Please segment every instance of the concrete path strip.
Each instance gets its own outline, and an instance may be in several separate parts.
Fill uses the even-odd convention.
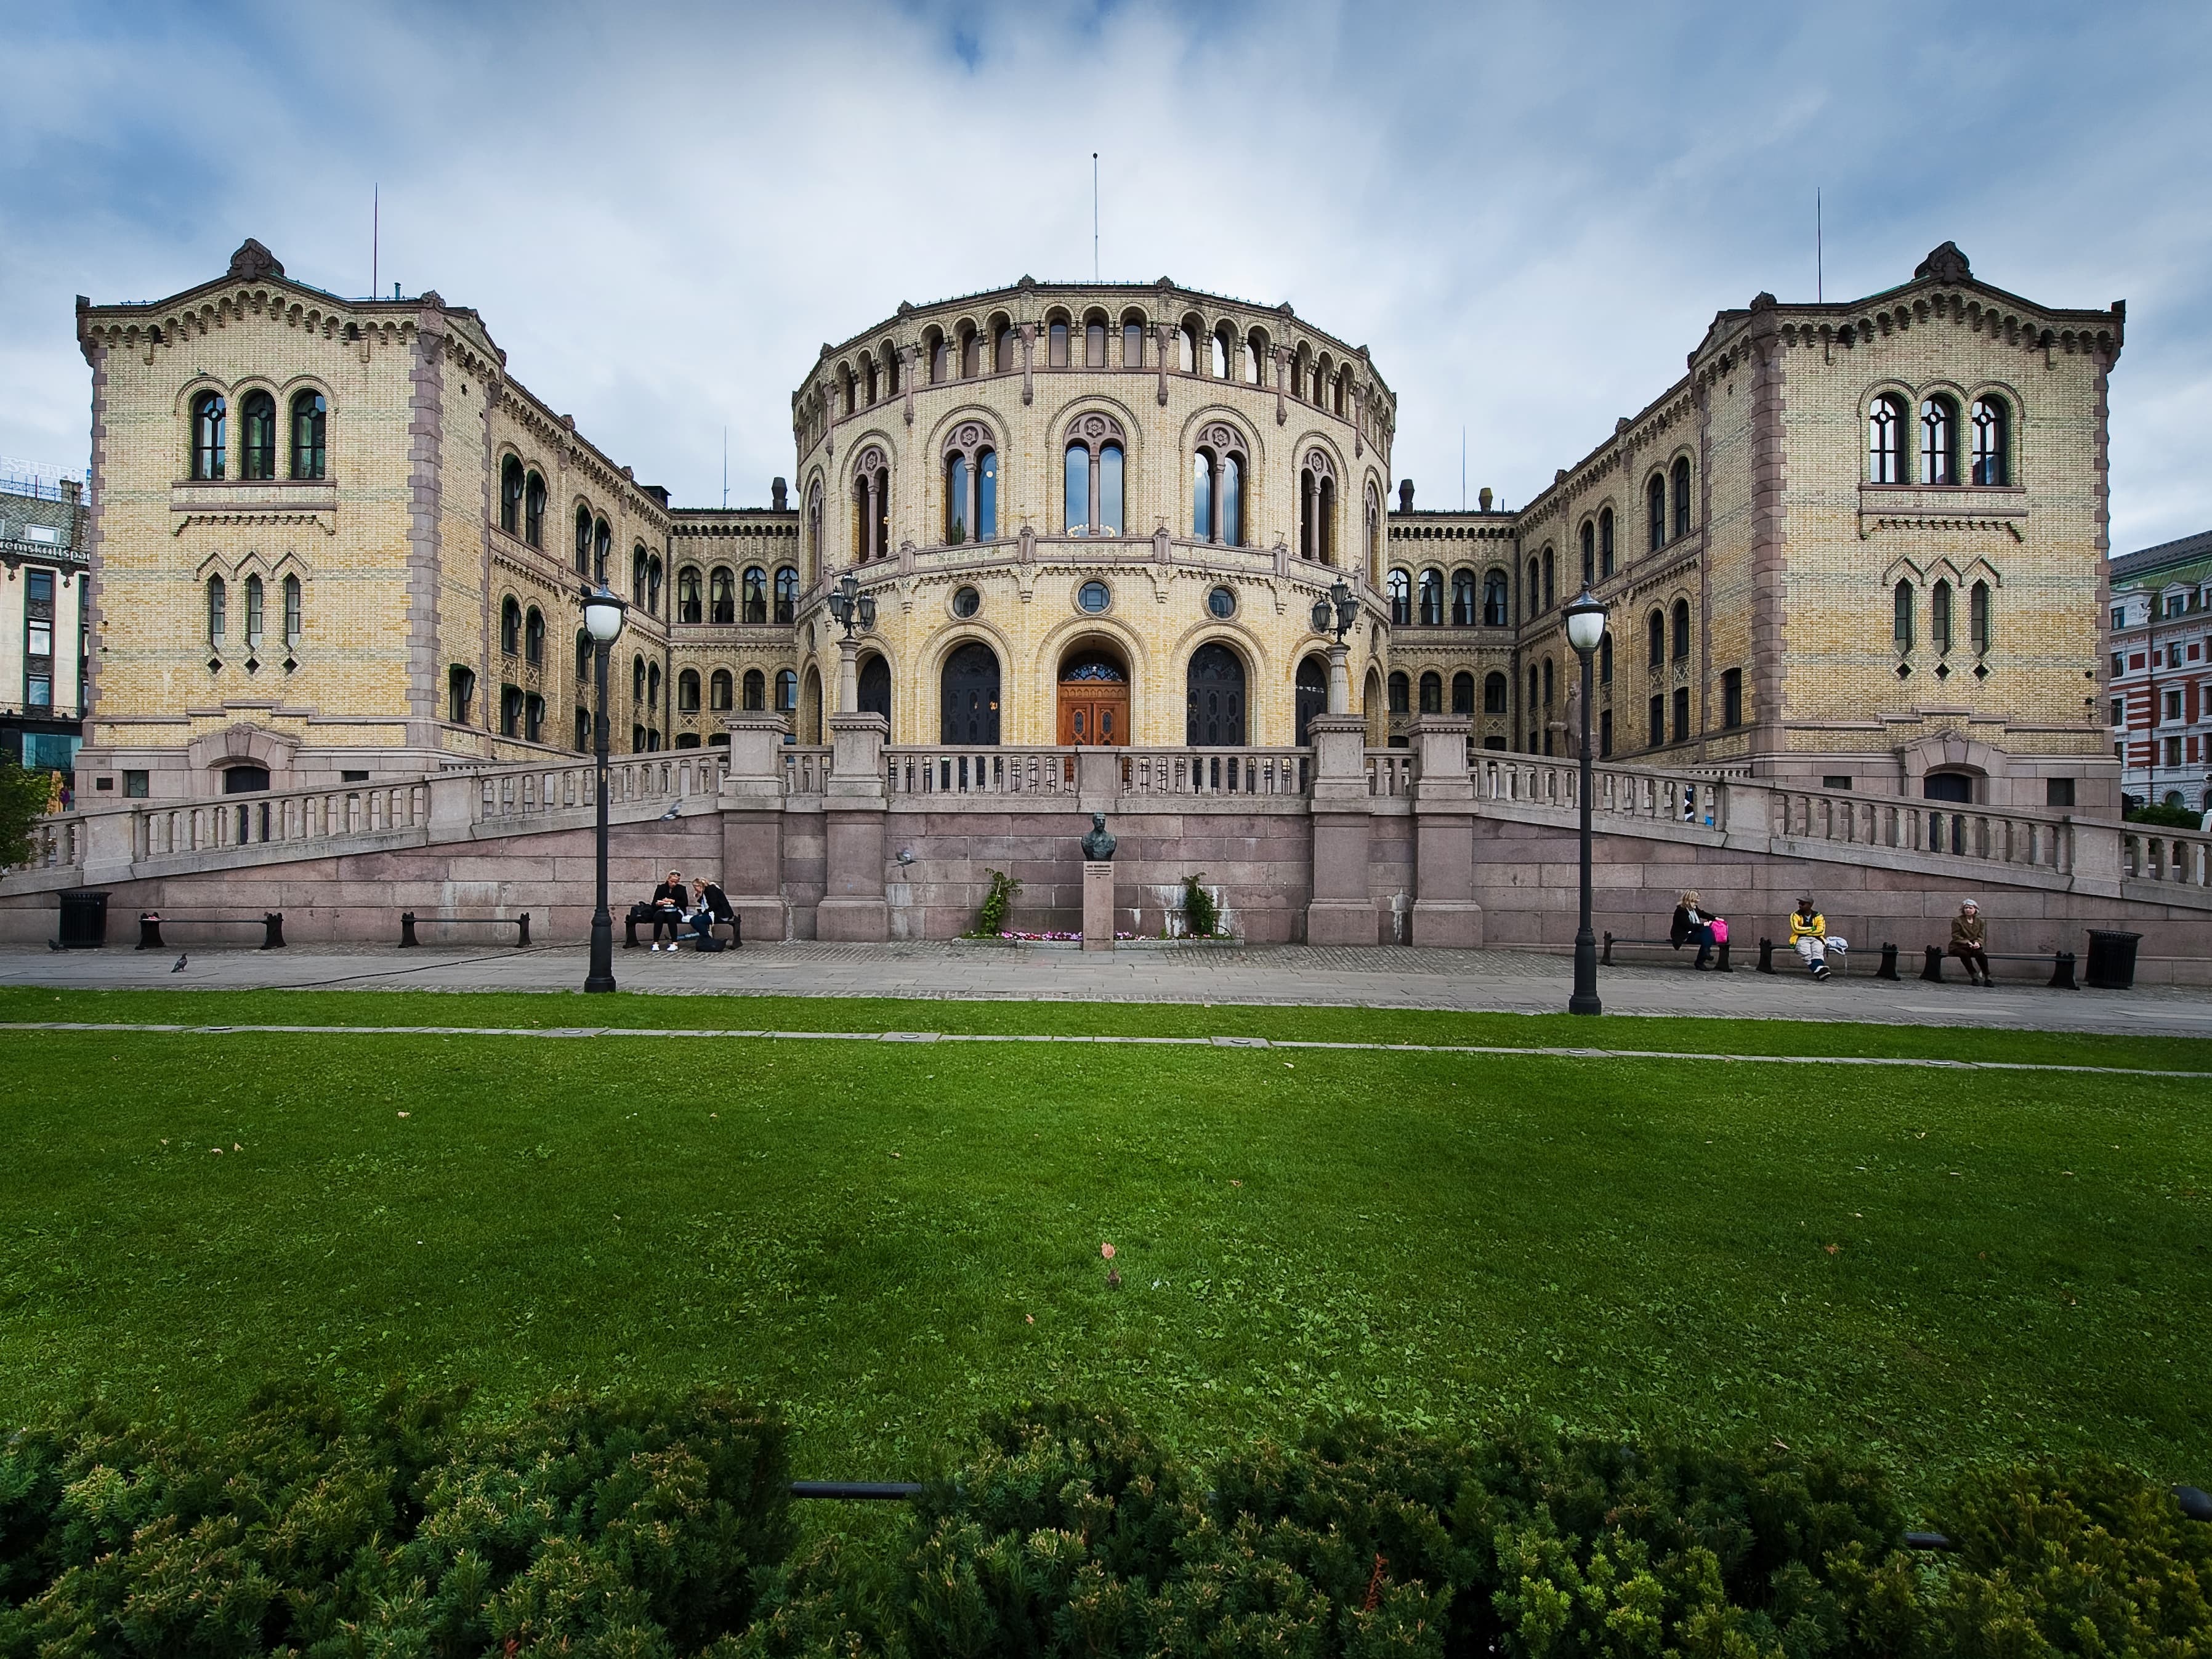
[[[859,1032],[643,1027],[556,1027],[535,1028],[408,1025],[209,1024],[53,1021],[0,1023],[0,1031],[210,1036],[420,1036],[568,1040],[581,1038],[678,1037],[890,1043],[1046,1043],[1206,1047],[1577,1060],[1886,1067],[2080,1074],[2212,1081],[2212,1072],[2057,1063],[1954,1060],[1930,1057],[1750,1054],[1554,1046],[1419,1044],[1282,1039],[1239,1036],[1187,1036],[1063,1034],[945,1033],[906,1030]]]

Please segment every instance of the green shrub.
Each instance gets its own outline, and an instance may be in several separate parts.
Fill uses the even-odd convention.
[[[1202,885],[1202,872],[1186,877],[1183,884],[1183,909],[1186,935],[1194,938],[1211,938],[1217,935],[1218,929],[1218,910],[1212,896]]]
[[[2203,821],[2203,814],[2192,809],[2164,805],[2147,805],[2126,810],[2123,817],[2127,823],[2193,830],[2199,828]]]
[[[989,890],[979,909],[973,937],[995,937],[1004,931],[1012,900],[1021,889],[1022,883],[1001,870],[986,870],[990,880]]]

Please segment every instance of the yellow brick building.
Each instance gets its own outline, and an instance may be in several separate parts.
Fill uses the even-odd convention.
[[[2050,311],[1979,283],[1947,244],[1902,288],[1850,305],[1778,306],[1769,295],[1716,318],[1680,380],[1524,508],[1428,513],[1391,476],[1397,401],[1366,352],[1291,312],[1158,284],[1019,284],[897,313],[821,354],[792,398],[795,467],[767,509],[678,508],[516,382],[480,316],[438,296],[348,301],[301,284],[251,240],[221,278],[156,303],[78,307],[94,394],[92,711],[80,783],[159,797],[323,784],[581,750],[588,733],[577,592],[605,580],[634,604],[611,672],[611,723],[618,750],[713,744],[729,709],[786,709],[797,744],[818,744],[839,694],[839,628],[827,603],[848,573],[875,608],[858,651],[857,702],[887,715],[893,744],[1295,745],[1326,699],[1325,647],[1312,608],[1340,581],[1358,603],[1348,668],[1374,744],[1393,743],[1423,710],[1471,714],[1480,745],[1566,753],[1580,710],[1558,613],[1588,578],[1614,612],[1592,715],[1609,753],[2014,805],[2109,805],[2112,762],[2095,714],[2106,500],[2104,401],[2124,313]]]

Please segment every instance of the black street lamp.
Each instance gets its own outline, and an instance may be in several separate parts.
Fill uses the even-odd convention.
[[[596,765],[596,906],[591,924],[589,969],[584,988],[586,993],[611,993],[617,989],[612,969],[611,920],[608,892],[609,827],[608,814],[609,771],[608,674],[611,647],[623,627],[627,604],[605,586],[583,592],[584,626],[594,646],[597,707],[594,726]]]
[[[1575,945],[1574,985],[1568,1012],[1579,1015],[1598,1015],[1603,1011],[1596,984],[1597,951],[1592,927],[1592,796],[1591,708],[1594,693],[1594,656],[1606,632],[1607,608],[1586,588],[1564,611],[1566,636],[1581,658],[1582,684],[1579,743],[1581,763],[1579,800],[1580,885],[1579,926]]]
[[[827,603],[831,617],[843,626],[845,638],[854,638],[856,627],[862,631],[872,630],[878,605],[872,594],[861,594],[857,577],[849,569],[830,593]]]

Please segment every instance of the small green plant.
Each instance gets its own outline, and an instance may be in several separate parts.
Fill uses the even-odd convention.
[[[1186,936],[1195,938],[1212,938],[1218,931],[1218,913],[1217,905],[1202,884],[1203,872],[1186,877],[1183,886],[1183,908]]]
[[[989,890],[979,909],[975,932],[970,937],[995,937],[1004,930],[1012,899],[1021,889],[1023,883],[1002,871],[990,869],[986,872],[990,879]]]
[[[2201,826],[2202,814],[2188,807],[2163,805],[2153,805],[2128,809],[2124,817],[2128,823],[2194,830]]]

